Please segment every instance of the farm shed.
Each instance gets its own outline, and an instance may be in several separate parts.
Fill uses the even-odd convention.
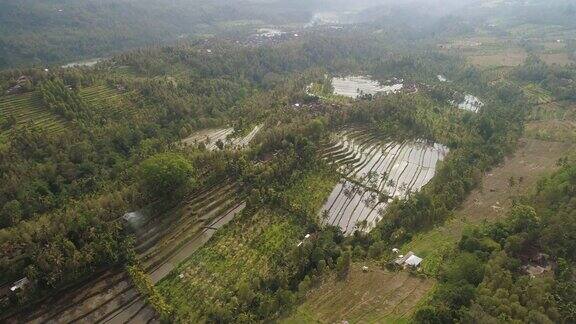
[[[423,260],[423,259],[417,256],[411,251],[405,255],[401,255],[395,260],[395,264],[405,267],[410,267],[417,268]]]
[[[415,255],[411,255],[405,262],[405,264],[406,266],[417,267],[419,266],[423,259]]]

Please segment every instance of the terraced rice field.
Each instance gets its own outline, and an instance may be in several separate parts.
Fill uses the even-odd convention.
[[[141,221],[144,225],[135,229],[137,257],[155,284],[174,269],[178,264],[187,258],[209,240],[218,229],[226,224],[245,208],[244,197],[236,183],[224,183],[201,190],[180,206],[158,217],[154,216]],[[84,322],[93,323],[136,323],[157,322],[156,315],[132,284],[131,280],[122,269],[111,269],[93,280],[62,294],[56,298],[43,303],[44,306],[31,313],[8,319],[8,322],[55,323]]]
[[[38,127],[42,127],[52,132],[60,132],[66,128],[66,121],[62,118],[50,111],[44,106],[40,95],[34,92],[24,94],[4,96],[0,97],[0,119],[14,117],[16,121],[16,127],[23,126],[29,124]]]
[[[373,80],[368,77],[360,76],[347,76],[349,77],[337,78],[332,78],[332,84],[334,88],[334,94],[355,99],[364,94],[374,95],[378,93],[392,94],[400,91],[405,86],[401,82],[389,85],[382,85],[377,81]]]
[[[130,101],[126,98],[126,94],[122,92],[104,85],[96,85],[90,87],[84,88],[80,90],[80,95],[84,102],[90,106],[93,109],[110,119],[119,120],[123,120],[123,117],[128,116],[134,116],[138,112]],[[143,118],[146,116],[138,116]]]
[[[469,94],[466,94],[464,100],[459,105],[458,103],[458,108],[465,110],[471,111],[475,113],[477,113],[484,105],[484,103],[474,96]]]
[[[243,137],[231,138],[231,136],[234,132],[234,128],[207,129],[195,133],[181,142],[187,145],[195,145],[204,144],[207,150],[215,150],[218,148],[217,144],[220,140],[226,148],[241,149],[247,146],[262,128],[262,125],[256,125],[249,134]]]
[[[335,134],[334,139],[327,145],[323,152],[323,158],[336,165],[343,178],[333,190],[320,213],[324,223],[339,226],[348,236],[357,230],[370,231],[380,219],[382,214],[392,199],[398,198],[402,199],[419,190],[433,178],[436,168],[436,164],[444,158],[448,152],[447,148],[441,145],[422,141],[400,142],[392,142],[379,138],[368,130],[352,129]]]

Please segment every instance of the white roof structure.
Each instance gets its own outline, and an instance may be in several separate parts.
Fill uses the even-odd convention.
[[[29,283],[29,279],[26,277],[25,277],[21,279],[17,281],[16,281],[10,289],[13,292],[17,290],[21,289],[26,285]]]
[[[143,215],[141,212],[137,211],[135,212],[130,212],[123,215],[123,219],[128,222],[133,222],[143,217]]]
[[[421,263],[423,259],[415,255],[411,255],[405,262],[405,266],[406,265],[414,267],[418,267],[420,263]]]
[[[418,267],[423,260],[423,259],[417,256],[411,251],[404,255],[399,255],[395,262],[397,265],[406,267],[409,266],[414,267]]]

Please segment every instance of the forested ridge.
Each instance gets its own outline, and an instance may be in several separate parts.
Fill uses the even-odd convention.
[[[82,58],[95,58],[133,48],[150,44],[169,43],[176,41],[178,37],[212,34],[227,31],[238,22],[237,29],[241,29],[243,24],[253,29],[258,25],[267,24],[282,24],[294,22],[306,23],[310,18],[309,4],[305,2],[298,6],[286,5],[279,2],[227,1],[216,0],[208,1],[140,1],[124,0],[86,1],[45,1],[29,0],[16,2],[7,0],[0,2],[0,28],[3,32],[0,38],[0,67],[4,68],[19,65],[64,63]]]

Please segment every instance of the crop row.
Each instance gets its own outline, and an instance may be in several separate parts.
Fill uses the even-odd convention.
[[[225,230],[218,238],[209,245],[199,251],[179,267],[177,271],[160,283],[159,287],[163,294],[176,309],[180,317],[187,321],[193,322],[198,321],[200,316],[215,305],[225,305],[230,308],[235,302],[234,294],[243,283],[249,283],[259,279],[265,280],[280,270],[276,268],[281,266],[282,260],[304,235],[302,228],[296,224],[291,219],[271,210],[261,210],[253,214],[249,215]]]
[[[111,117],[121,118],[124,116],[135,116],[137,111],[131,101],[127,99],[127,95],[120,92],[105,85],[98,85],[81,89],[80,93],[81,99],[93,109],[101,112],[104,116]]]
[[[382,140],[367,130],[351,130],[336,134],[337,140],[331,141],[323,151],[324,157],[328,162],[337,166],[342,178],[333,190],[321,211],[321,216],[324,223],[339,226],[348,235],[359,229],[368,231],[373,228],[392,199],[397,198],[402,199],[419,190],[431,180],[434,175],[437,162],[443,159],[447,153],[447,149],[440,145],[422,141],[400,142],[393,142]]]
[[[135,229],[137,257],[153,280],[157,282],[172,271],[174,267],[187,258],[211,237],[217,229],[227,223],[244,208],[243,197],[238,191],[238,185],[231,183],[224,183],[205,188],[198,192],[182,204],[164,213],[161,218],[156,216],[144,218]],[[75,290],[66,294],[48,308],[35,313],[33,317],[26,320],[37,322],[114,322],[131,323],[154,322],[156,315],[134,287],[130,279],[122,270],[110,270],[112,271]]]
[[[0,98],[0,116],[4,118],[15,117],[16,126],[22,126],[30,123],[35,126],[39,127],[43,127],[50,131],[57,132],[65,129],[66,123],[63,119],[51,112],[44,106],[40,97],[37,93],[32,92],[20,95],[11,95]]]

